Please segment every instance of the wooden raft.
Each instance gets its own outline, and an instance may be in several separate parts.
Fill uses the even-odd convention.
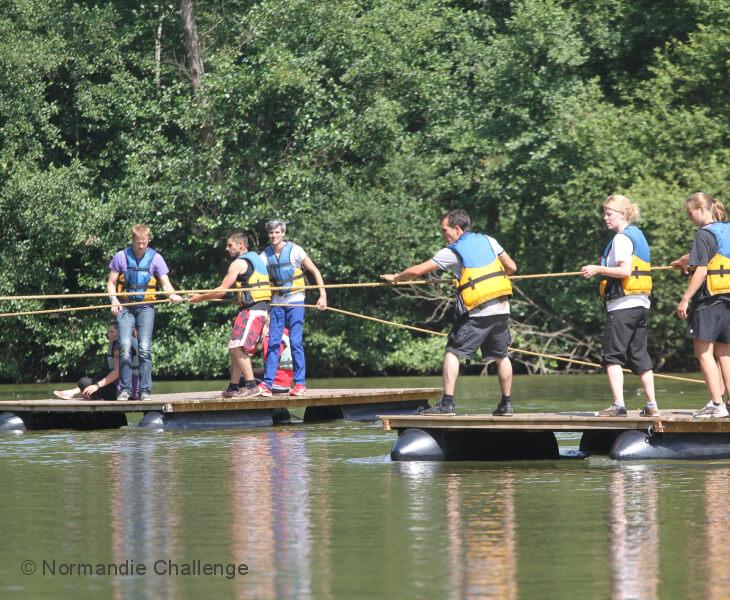
[[[151,401],[129,401],[125,402],[48,399],[38,400],[0,401],[0,411],[58,413],[109,412],[117,413],[159,411],[165,413],[180,413],[218,411],[273,409],[280,408],[298,408],[407,402],[424,400],[429,401],[439,400],[441,393],[441,388],[397,388],[346,389],[309,389],[303,396],[295,397],[284,395],[275,395],[271,397],[258,397],[226,399],[221,397],[220,391],[167,394],[154,394]]]
[[[497,417],[490,415],[458,415],[454,416],[404,415],[380,416],[385,431],[395,430],[400,431],[408,428],[450,430],[491,430],[577,432],[604,430],[651,430],[657,433],[730,433],[730,419],[697,419],[692,417],[694,410],[687,409],[664,410],[659,417],[640,417],[637,410],[629,411],[626,417],[597,417],[594,412],[528,413],[517,413],[509,417]]]

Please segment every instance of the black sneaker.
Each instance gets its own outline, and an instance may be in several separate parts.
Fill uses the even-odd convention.
[[[510,416],[513,414],[513,410],[511,402],[505,402],[501,401],[493,412],[493,416]]]
[[[455,405],[452,403],[444,403],[443,401],[439,401],[433,408],[423,409],[418,413],[421,415],[427,416],[434,415],[451,416],[455,416]]]

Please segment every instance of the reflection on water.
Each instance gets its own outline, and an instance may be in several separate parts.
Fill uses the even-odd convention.
[[[624,468],[617,468],[610,475],[612,587],[612,597],[622,599],[657,598],[659,575],[658,553],[659,549],[659,534],[657,518],[657,481],[655,472],[647,465],[631,465]]]
[[[616,463],[605,458],[515,463],[392,463],[386,458],[395,436],[371,424],[335,423],[255,430],[204,432],[147,432],[132,428],[106,432],[62,432],[0,436],[0,484],[3,490],[3,541],[0,547],[0,597],[71,599],[110,597],[120,600],[143,598],[450,598],[637,598],[730,597],[730,517],[726,507],[730,493],[730,462]],[[158,559],[248,564],[246,577],[77,577],[73,579],[19,573],[21,560],[46,558],[151,564]],[[531,397],[547,394],[551,409],[568,410],[588,389],[582,382],[544,378]],[[475,399],[473,413],[484,403],[484,380],[477,380],[465,396]],[[605,381],[597,393],[584,404],[604,405]]]

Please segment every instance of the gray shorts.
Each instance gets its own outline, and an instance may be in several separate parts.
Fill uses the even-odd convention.
[[[653,369],[653,365],[647,349],[647,327],[648,309],[641,307],[636,307],[612,311],[607,313],[605,328],[602,341],[602,362],[604,366],[615,364],[630,368],[636,375]]]
[[[686,334],[686,338],[712,342],[716,342],[726,344],[730,343],[730,304],[723,302],[718,302],[698,310],[694,310],[688,318],[688,324]]]
[[[511,342],[511,338],[509,330],[509,314],[496,315],[479,317],[471,317],[465,315],[457,319],[447,340],[446,351],[463,358],[471,358],[481,348],[482,358],[505,358],[508,354],[508,348]]]

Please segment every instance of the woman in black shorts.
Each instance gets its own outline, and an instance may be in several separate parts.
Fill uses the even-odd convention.
[[[703,192],[697,192],[687,198],[685,205],[689,219],[699,228],[695,235],[690,253],[673,262],[671,266],[691,271],[691,276],[686,290],[676,308],[677,315],[688,322],[686,337],[693,340],[694,351],[710,394],[710,401],[693,416],[700,418],[719,418],[728,416],[728,410],[722,399],[724,390],[730,383],[730,225],[727,221],[727,212],[722,203]]]

